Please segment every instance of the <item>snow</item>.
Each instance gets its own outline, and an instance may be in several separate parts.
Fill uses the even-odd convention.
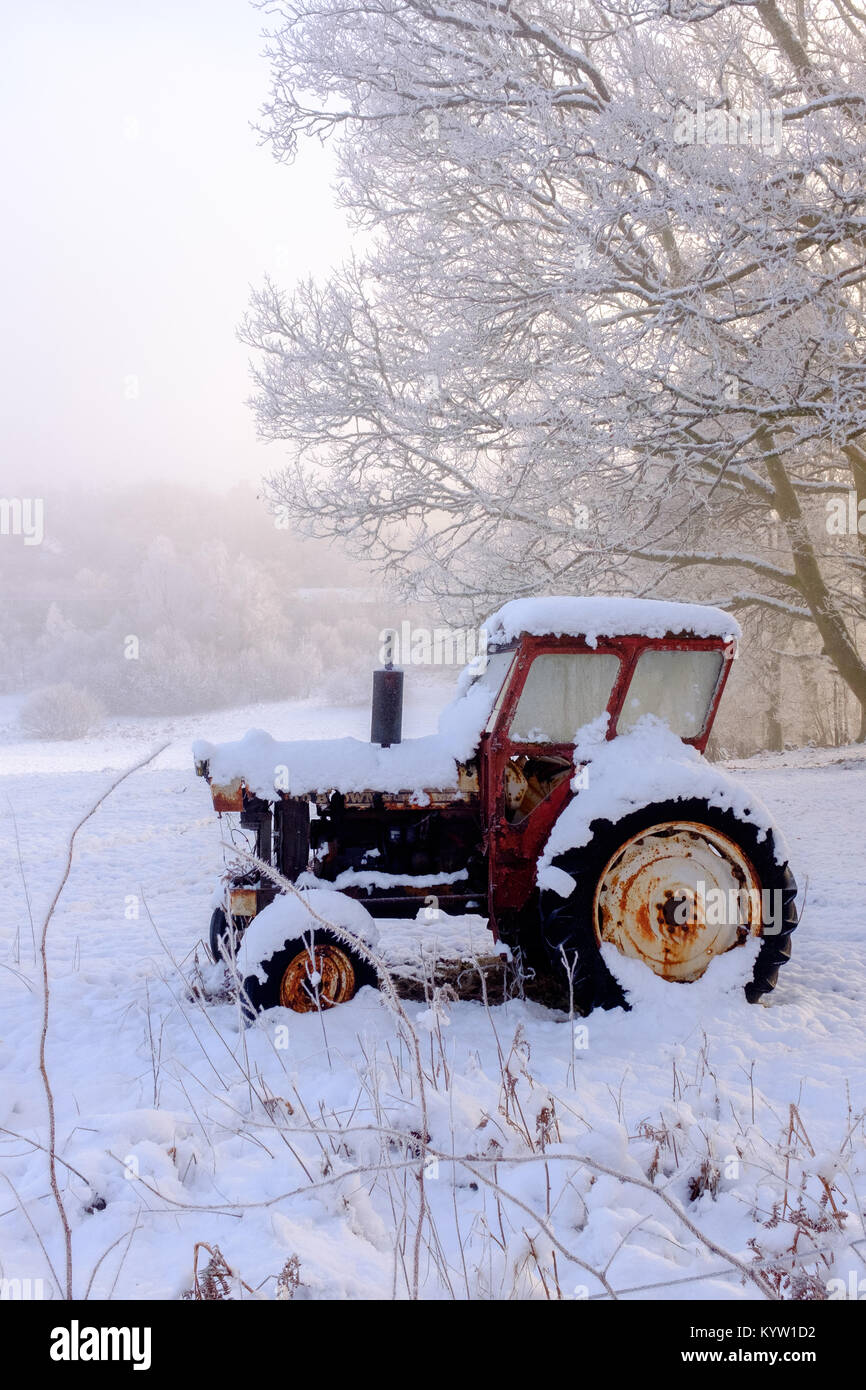
[[[257,914],[244,934],[237,955],[238,974],[242,979],[254,974],[264,983],[266,976],[260,966],[266,962],[288,942],[303,937],[305,933],[322,929],[322,920],[329,926],[345,931],[350,938],[374,947],[378,940],[378,929],[374,920],[362,904],[333,889],[316,887],[299,889],[297,893],[283,894]]]
[[[633,634],[656,638],[682,633],[703,638],[718,637],[728,642],[740,639],[741,629],[735,619],[720,609],[712,606],[660,600],[597,596],[590,597],[547,596],[509,601],[488,619],[485,625],[489,643],[506,644],[522,634],[585,637],[590,647],[595,647],[600,639],[625,636]]]
[[[237,741],[243,733],[262,722],[273,728],[288,726],[295,741],[350,736],[359,741],[369,735],[370,711],[368,698],[355,705],[322,707],[310,699],[263,702],[210,713],[159,718],[121,717],[109,720],[101,733],[81,739],[44,741],[22,738],[18,722],[24,699],[19,696],[0,696],[0,753],[2,773],[53,773],[122,770],[152,750],[167,745],[153,766],[160,769],[172,768],[191,772],[190,747],[206,728],[213,741]],[[404,692],[404,732],[410,736],[426,735],[436,725],[443,707],[442,679],[415,668]]]
[[[317,791],[360,792],[371,788],[386,793],[416,791],[421,806],[424,788],[448,790],[457,788],[458,764],[474,755],[496,693],[480,682],[469,685],[441,714],[438,734],[409,739],[387,748],[354,738],[278,741],[263,730],[251,730],[240,741],[218,744],[198,739],[192,748],[195,761],[208,761],[210,782],[222,787],[240,778],[254,795],[273,800],[276,788],[295,797]]]
[[[494,940],[485,917],[472,912],[454,918],[436,907],[422,907],[414,918],[381,920],[378,950],[388,966],[404,977],[417,978],[424,973],[429,979],[431,966],[437,961],[472,963],[491,959],[499,953],[501,948]]]
[[[420,805],[426,789],[453,790],[458,786],[458,764],[472,758],[498,692],[483,680],[474,680],[478,666],[471,662],[458,679],[456,697],[441,711],[438,733],[406,740],[388,748],[354,738],[280,741],[262,729],[251,729],[237,742],[219,743],[197,738],[192,751],[197,762],[208,762],[210,782],[224,787],[240,779],[255,796],[274,800],[275,789],[297,797],[319,791],[350,793],[372,789],[386,793],[415,792]],[[508,602],[487,621],[486,630],[489,644],[507,643],[522,633],[584,636],[591,647],[601,638],[632,634],[661,637],[670,632],[735,641],[741,634],[736,620],[714,607],[657,600],[552,596]]]
[[[599,1272],[624,1298],[757,1300],[760,1290],[686,1229],[676,1211],[742,1263],[789,1262],[795,1222],[785,1188],[816,1221],[828,1178],[848,1229],[800,1229],[797,1260],[816,1273],[820,1288],[863,1267],[856,1250],[866,1198],[864,1009],[866,1002],[866,942],[860,826],[866,793],[866,748],[793,750],[740,763],[736,780],[771,806],[790,843],[792,866],[808,892],[791,959],[766,1007],[746,1005],[739,986],[750,946],[714,961],[695,985],[669,985],[623,958],[611,959],[636,1007],[577,1020],[521,999],[406,1004],[404,1023],[372,988],[323,1018],[276,1010],[245,1031],[232,1000],[193,995],[195,945],[206,929],[223,833],[205,786],[188,768],[188,724],[153,721],[116,730],[112,745],[83,744],[51,748],[35,763],[18,744],[0,749],[0,1173],[10,1198],[0,1206],[3,1278],[45,1278],[48,1292],[59,1293],[34,1232],[62,1272],[63,1248],[45,1171],[46,1110],[37,1067],[42,1005],[22,873],[37,930],[61,876],[69,830],[110,782],[122,747],[128,763],[168,738],[166,754],[118,788],[82,830],[48,942],[52,989],[47,1055],[58,1117],[59,1178],[73,1233],[74,1293],[100,1299],[173,1299],[191,1286],[194,1243],[216,1244],[249,1285],[270,1299],[286,1259],[300,1258],[300,1299],[406,1298],[417,1204],[406,1172],[423,1129],[410,1026],[419,1033],[426,1101],[425,1219],[420,1291],[423,1298],[545,1298],[529,1238],[555,1298],[549,1227],[564,1248]],[[394,962],[428,953],[482,955],[491,949],[483,918],[425,917],[379,924],[379,951]],[[294,737],[361,727],[368,712],[316,712],[301,703],[278,714]],[[609,1298],[601,1279],[556,1251],[559,1288],[566,1299]],[[706,1160],[718,1171],[717,1191],[689,1195]],[[808,1140],[787,1143],[793,1104]],[[249,717],[243,711],[219,716],[228,736]]]
[[[468,871],[464,869],[452,872],[429,873],[424,875],[392,874],[373,871],[348,869],[341,872],[333,881],[333,886],[337,889],[343,889],[347,887],[361,887],[382,889],[417,886],[433,887],[453,884],[468,878]],[[297,881],[298,887],[310,887],[321,886],[322,881],[311,874],[302,874]]]
[[[714,1009],[719,999],[726,995],[737,995],[751,979],[760,944],[758,938],[751,938],[743,947],[714,958],[702,976],[684,989],[676,985],[672,986],[634,959],[623,956],[609,942],[601,946],[606,965],[627,993],[631,1007],[640,1012],[643,1024],[648,1030],[654,1029],[657,1037],[664,1036],[666,1016],[672,1002],[671,989],[678,990],[676,1005],[680,1025],[690,1013],[696,1030]],[[688,1053],[684,1047],[669,1048],[673,1061],[687,1060]]]
[[[606,714],[577,733],[575,764],[585,764],[584,774],[579,774],[580,790],[556,821],[539,860],[538,885],[568,897],[574,886],[573,878],[552,863],[558,855],[590,842],[592,821],[603,819],[616,822],[628,814],[656,802],[697,797],[720,809],[729,810],[740,820],[756,825],[761,840],[773,829],[775,859],[782,865],[791,857],[783,835],[774,826],[771,813],[747,782],[729,776],[719,765],[708,762],[695,748],[682,742],[664,723],[647,714],[632,730],[609,741],[605,739]]]

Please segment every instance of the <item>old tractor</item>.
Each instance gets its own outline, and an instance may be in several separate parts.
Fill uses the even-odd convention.
[[[313,910],[308,921],[277,912],[287,895],[257,866],[240,866],[225,884],[211,921],[210,947],[215,960],[240,952],[246,993],[254,1010],[280,1005],[303,1012],[344,1002],[377,976],[346,934],[326,927],[385,917],[415,918],[424,931],[422,905],[434,895],[441,913],[484,912],[494,937],[562,987],[563,1000],[580,1012],[629,1005],[615,972],[617,954],[638,959],[658,976],[685,984],[699,978],[714,958],[758,937],[746,998],[752,1003],[773,989],[797,922],[796,888],[782,839],[759,800],[703,756],[736,651],[739,630],[732,617],[713,607],[651,600],[549,597],[511,601],[486,623],[483,655],[464,672],[434,736],[401,740],[402,671],[387,668],[374,674],[373,737],[369,744],[353,738],[282,743],[257,730],[236,743],[195,745],[196,771],[209,781],[216,812],[239,814],[241,826],[255,835],[255,856],[287,878]],[[255,959],[243,947],[258,933]]]

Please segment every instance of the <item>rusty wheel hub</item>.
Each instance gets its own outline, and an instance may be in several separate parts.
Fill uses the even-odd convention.
[[[280,986],[280,1002],[282,1006],[301,1013],[315,1011],[320,1008],[328,1008],[351,999],[356,991],[355,971],[349,955],[337,945],[327,942],[315,944],[312,950],[305,947],[292,958],[283,975]]]
[[[612,942],[623,954],[641,959],[657,974],[671,981],[693,981],[702,975],[713,957],[723,953],[761,931],[761,885],[756,873],[740,847],[726,835],[707,826],[689,822],[664,822],[640,832],[621,845],[603,869],[595,894],[593,918],[598,940]]]

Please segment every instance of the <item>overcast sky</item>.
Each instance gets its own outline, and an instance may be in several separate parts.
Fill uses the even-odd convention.
[[[36,0],[6,12],[0,90],[2,333],[0,337],[0,440],[3,452],[2,494],[50,492],[53,485],[158,477],[224,486],[244,478],[255,482],[279,459],[275,447],[257,443],[248,407],[247,352],[234,338],[250,289],[268,271],[286,285],[306,273],[322,274],[348,250],[350,235],[332,200],[330,157],[317,146],[306,148],[292,167],[278,164],[249,128],[268,92],[269,73],[260,33],[266,17],[243,0]]]

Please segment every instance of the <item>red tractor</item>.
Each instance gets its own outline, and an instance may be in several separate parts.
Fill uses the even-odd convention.
[[[628,1006],[611,951],[639,959],[658,976],[685,983],[699,978],[715,956],[759,937],[747,998],[752,1002],[773,989],[797,922],[796,889],[782,839],[759,800],[702,757],[736,651],[738,625],[715,607],[648,600],[550,597],[511,601],[486,623],[483,655],[466,670],[434,736],[401,741],[402,671],[387,669],[374,675],[373,738],[281,743],[256,730],[235,744],[196,744],[196,771],[209,780],[216,811],[240,813],[240,825],[255,832],[256,856],[296,884],[315,915],[287,911],[286,896],[258,869],[242,869],[230,878],[211,922],[210,946],[215,960],[238,951],[252,1008],[283,1006],[302,1011],[346,1001],[376,974],[343,932],[329,933],[326,922],[360,933],[367,917],[415,917],[432,894],[444,913],[484,912],[496,939],[519,951],[535,973],[558,977],[564,1001],[585,1015],[594,1007]]]

